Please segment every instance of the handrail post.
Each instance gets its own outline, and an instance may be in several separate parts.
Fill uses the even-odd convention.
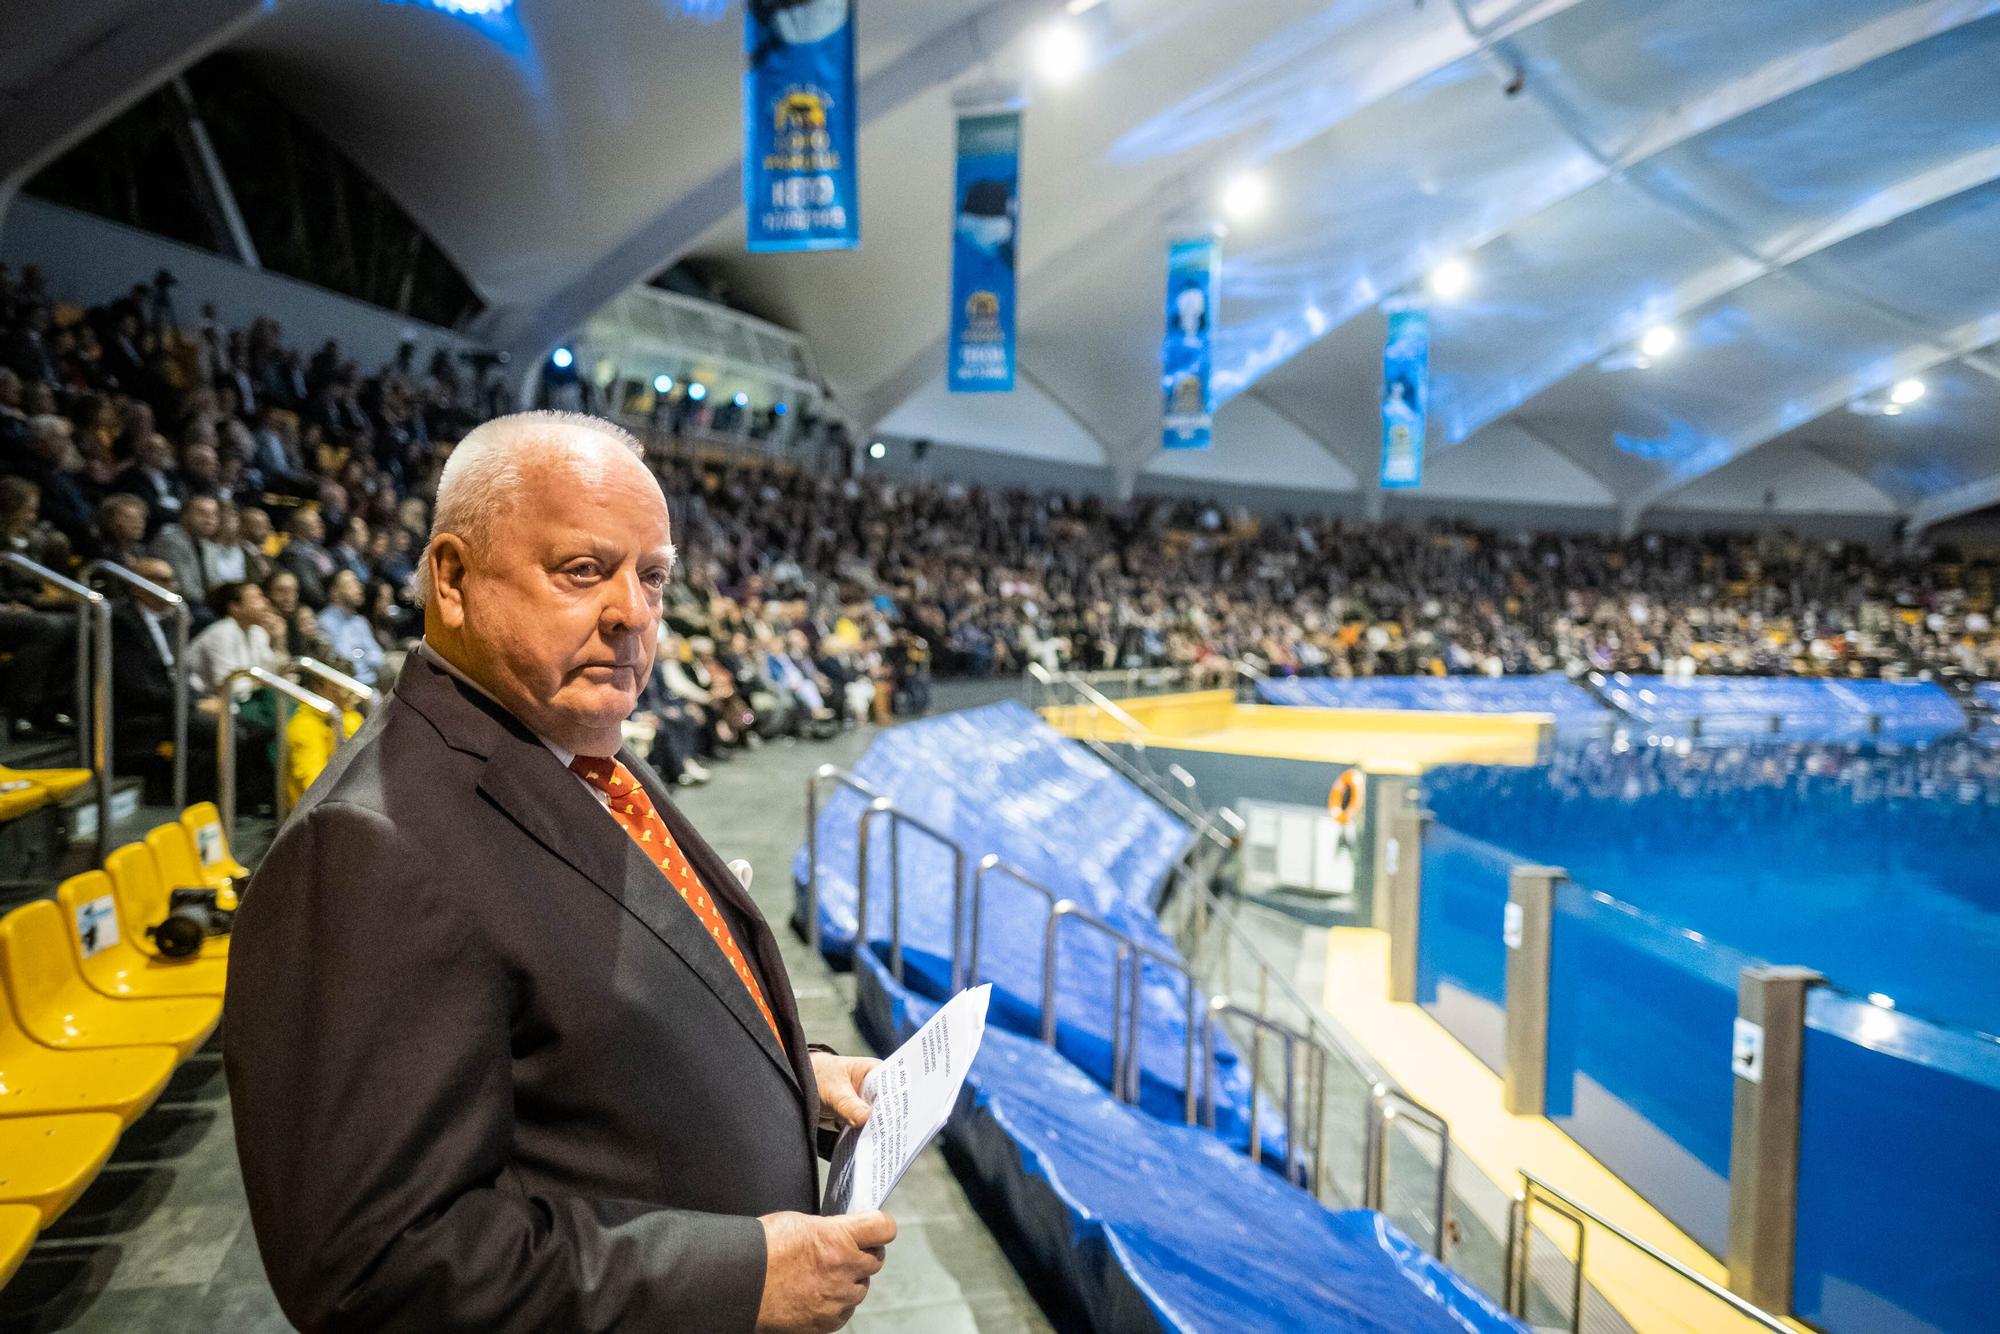
[[[1063,919],[1072,917],[1082,921],[1110,939],[1115,946],[1112,971],[1113,985],[1113,1006],[1110,1021],[1111,1051],[1111,1091],[1115,1099],[1129,1102],[1122,1087],[1128,1079],[1122,1007],[1126,992],[1125,969],[1135,957],[1135,944],[1120,931],[1069,899],[1062,899],[1053,906],[1044,929],[1042,1012],[1042,1041],[1053,1049],[1057,1044],[1057,1017],[1056,1013],[1060,928]]]
[[[100,576],[108,576],[152,598],[165,606],[174,621],[173,700],[173,740],[172,793],[176,808],[186,808],[189,714],[189,686],[186,667],[186,653],[191,631],[192,613],[185,597],[111,560],[97,560],[83,567],[81,577],[85,584],[91,584]]]
[[[867,799],[874,800],[879,794],[865,783],[831,764],[823,764],[807,778],[806,791],[808,868],[804,894],[805,927],[808,944],[816,954],[821,950],[822,932],[819,917],[818,869],[819,865],[817,829],[822,787],[830,782],[854,791]],[[863,868],[857,864],[857,875]]]
[[[113,711],[111,666],[112,644],[111,608],[108,600],[99,595],[98,601],[88,609],[95,624],[96,653],[93,669],[92,725],[94,766],[97,778],[97,806],[98,810],[97,851],[100,866],[112,845],[112,793],[114,774],[112,739]]]
[[[858,825],[859,845],[857,856],[856,952],[866,952],[870,947],[868,933],[868,912],[871,859],[870,850],[873,820],[894,807],[887,797],[878,797],[871,801],[861,817]],[[902,979],[898,973],[896,980],[900,983]]]
[[[236,735],[235,724],[238,705],[233,690],[225,688],[217,692],[217,784],[219,808],[225,838],[233,849],[236,842]]]

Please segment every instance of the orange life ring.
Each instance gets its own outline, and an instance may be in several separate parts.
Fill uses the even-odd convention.
[[[1335,781],[1329,793],[1328,806],[1333,819],[1342,826],[1350,824],[1358,813],[1362,799],[1362,788],[1358,769],[1350,768],[1342,772]]]

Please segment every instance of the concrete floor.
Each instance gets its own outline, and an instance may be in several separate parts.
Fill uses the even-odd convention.
[[[159,1334],[257,1334],[288,1329],[265,1280],[246,1212],[217,1044],[184,1065],[159,1104],[127,1132],[111,1162],[81,1200],[44,1236],[0,1298],[0,1334],[65,1330]],[[933,1146],[909,1172],[888,1205],[901,1230],[867,1301],[847,1328],[876,1334],[1041,1331],[1051,1324]],[[872,733],[866,729],[826,743],[775,744],[716,767],[711,785],[685,793],[684,807],[724,857],[747,857],[755,869],[753,894],[779,933],[808,1034],[847,1052],[867,1050],[851,1021],[852,979],[834,974],[784,927],[791,913],[790,859],[802,840],[804,777],[820,763],[850,764],[863,752]]]

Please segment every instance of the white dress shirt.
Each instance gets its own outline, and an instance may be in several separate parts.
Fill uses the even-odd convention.
[[[246,630],[233,619],[225,616],[202,631],[189,645],[187,663],[191,686],[200,694],[213,693],[232,672],[248,667],[259,667],[276,672],[283,664],[286,655],[274,649],[263,626],[254,624]],[[239,699],[249,693],[249,683],[243,682],[236,687]]]

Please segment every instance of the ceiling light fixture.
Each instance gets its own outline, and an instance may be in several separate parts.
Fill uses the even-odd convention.
[[[563,346],[558,346],[551,355],[551,362],[558,370],[568,370],[574,365],[574,355],[570,348]]]
[[[1672,326],[1662,324],[1654,326],[1645,332],[1640,342],[1640,351],[1647,359],[1657,359],[1672,350],[1678,342],[1678,333]]]
[[[1228,216],[1239,221],[1251,220],[1262,214],[1268,202],[1268,185],[1263,175],[1255,171],[1244,171],[1231,178],[1225,187],[1223,198],[1223,209]]]
[[[1043,29],[1036,43],[1035,56],[1036,65],[1045,80],[1056,85],[1070,82],[1082,72],[1087,61],[1088,49],[1083,33],[1076,25],[1058,20]]]
[[[1907,406],[1923,398],[1928,388],[1922,380],[1914,378],[1907,378],[1896,383],[1890,391],[1891,404]]]
[[[671,392],[674,386],[674,380],[670,375],[662,373],[654,377],[653,386],[657,394],[665,394]]]
[[[1463,260],[1454,258],[1440,263],[1429,275],[1428,284],[1432,293],[1442,299],[1451,300],[1463,294],[1470,286],[1471,277],[1469,268]]]
[[[878,440],[871,443],[868,452],[871,459],[882,460],[886,455],[887,450],[884,442]]]

